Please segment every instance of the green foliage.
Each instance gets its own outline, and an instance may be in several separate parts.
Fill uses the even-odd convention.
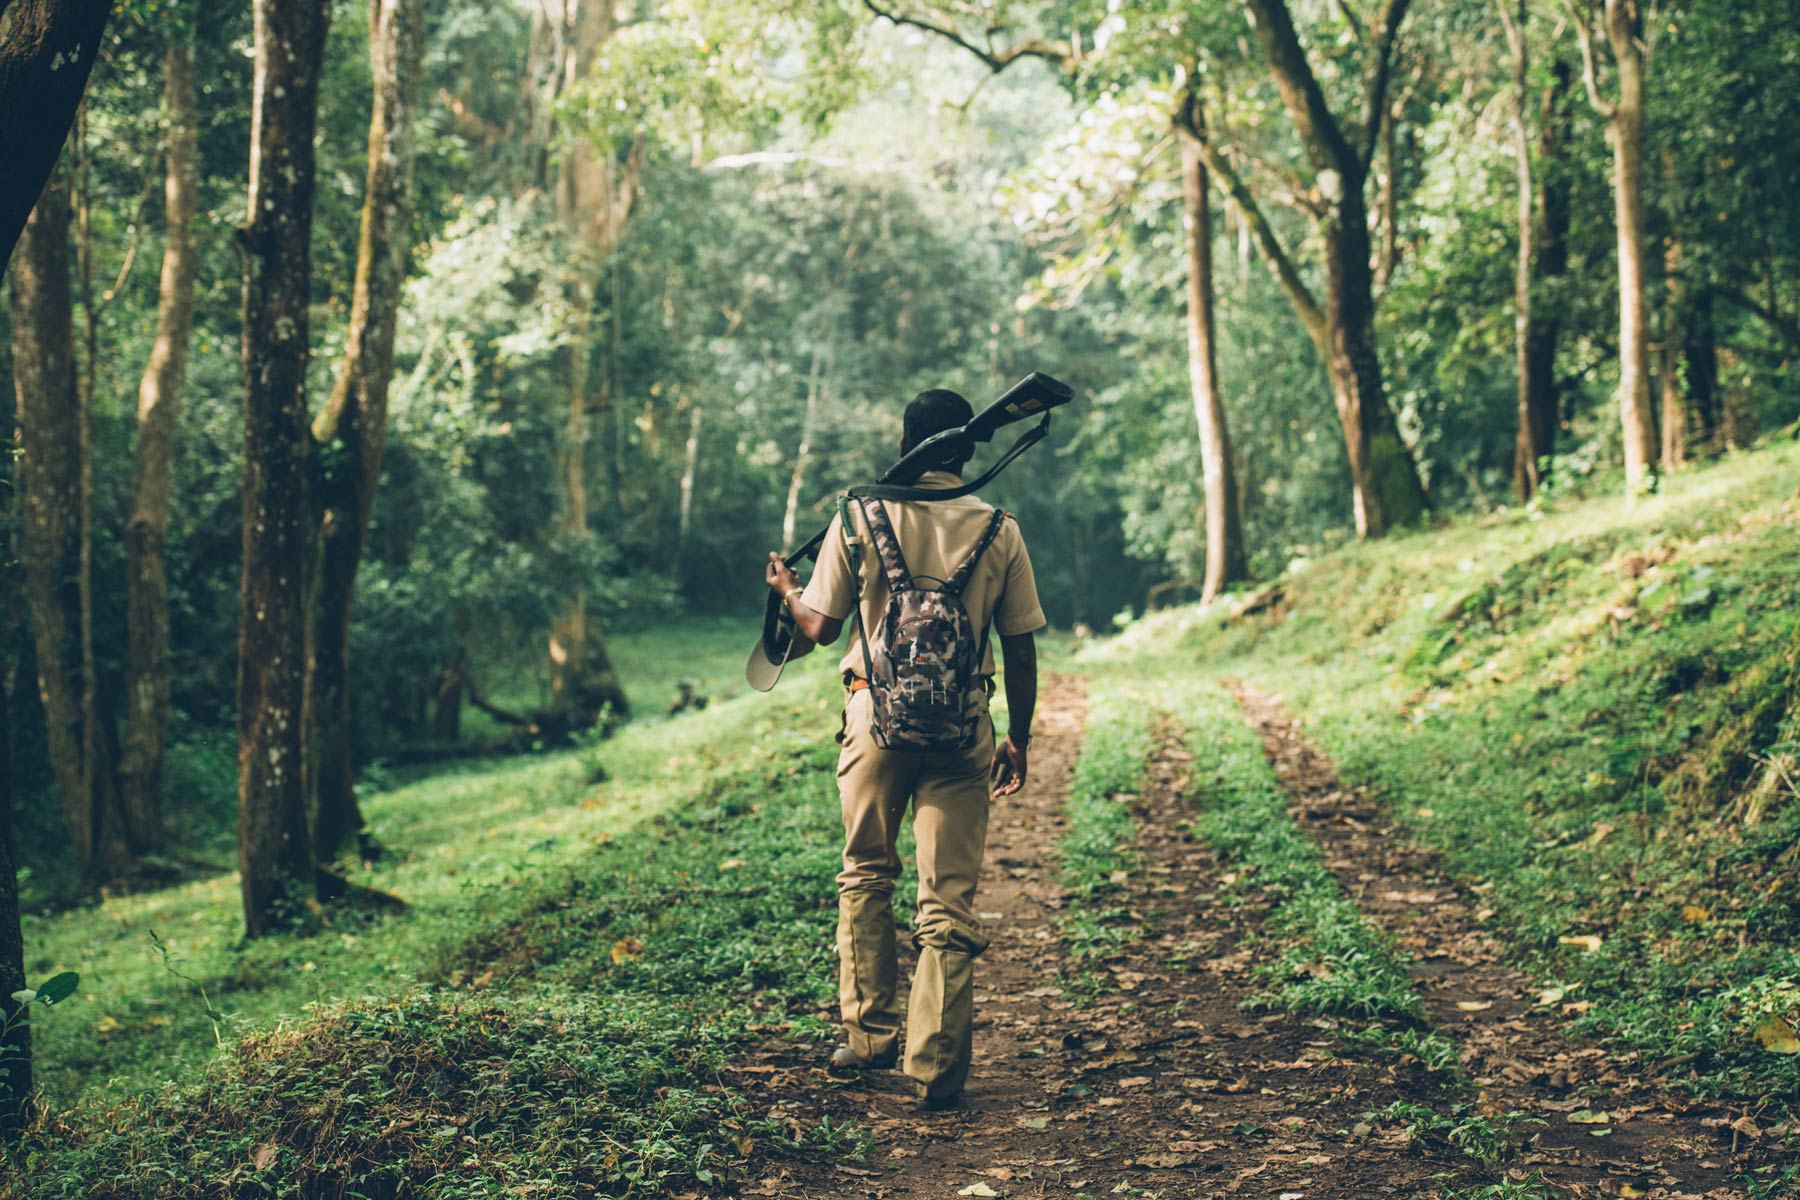
[[[1396,1101],[1383,1110],[1365,1114],[1365,1121],[1403,1128],[1417,1145],[1450,1147],[1491,1172],[1516,1153],[1530,1136],[1530,1127],[1546,1124],[1543,1120],[1526,1113],[1509,1112],[1492,1119],[1475,1112],[1472,1105],[1459,1105],[1446,1115],[1429,1106],[1409,1101]]]

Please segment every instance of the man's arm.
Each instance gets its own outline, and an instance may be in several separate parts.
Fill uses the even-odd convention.
[[[836,641],[842,630],[843,620],[830,617],[813,609],[801,601],[801,586],[795,573],[785,563],[778,552],[771,552],[765,577],[769,587],[784,599],[794,619],[799,636],[789,658],[802,657],[813,649],[815,645],[831,645]]]
[[[1003,678],[1009,713],[1009,729],[1007,737],[996,748],[992,772],[995,796],[1013,795],[1025,785],[1028,769],[1028,748],[1038,689],[1035,632],[1015,635],[1001,635]]]

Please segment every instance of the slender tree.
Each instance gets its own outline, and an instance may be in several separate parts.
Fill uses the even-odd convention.
[[[128,625],[125,724],[120,770],[121,803],[135,845],[152,850],[162,841],[160,793],[170,714],[168,589],[165,550],[171,503],[171,472],[178,406],[191,336],[197,255],[193,227],[196,211],[196,117],[192,33],[186,29],[173,36],[164,56],[165,164],[165,224],[156,331],[139,387],[132,506],[125,531]]]
[[[591,392],[592,324],[604,267],[637,200],[646,147],[640,136],[622,166],[580,137],[574,137],[564,151],[554,187],[559,217],[578,243],[585,263],[573,272],[568,358],[567,407],[562,452],[563,509],[560,534],[577,546],[590,540],[587,482],[590,413],[598,406]],[[589,725],[605,710],[623,715],[629,703],[607,654],[603,632],[589,606],[586,585],[579,585],[552,626],[549,643],[554,713],[557,723],[567,726]],[[561,90],[573,88],[586,78],[604,45],[615,33],[615,0],[563,0],[556,26],[556,76]]]
[[[1641,0],[1581,0],[1572,15],[1583,57],[1584,81],[1591,104],[1607,123],[1607,135],[1613,153],[1620,312],[1619,349],[1620,375],[1618,397],[1622,427],[1627,494],[1634,495],[1657,487],[1658,440],[1650,393],[1649,350],[1646,305],[1646,211],[1643,180],[1647,58]],[[1597,10],[1617,77],[1616,97],[1604,97],[1598,77],[1597,54],[1592,23]]]
[[[0,174],[0,268],[5,265],[57,161],[85,89],[112,4],[110,0],[6,0],[0,3],[0,115],[0,163],[7,164]]]
[[[323,467],[314,480],[318,518],[311,588],[311,637],[307,655],[306,724],[308,735],[306,767],[315,853],[322,862],[334,858],[346,839],[365,825],[355,794],[349,677],[351,620],[355,581],[380,472],[387,425],[388,394],[393,375],[395,334],[405,272],[420,74],[424,43],[423,0],[374,0],[370,53],[375,92],[369,131],[368,164],[347,348],[333,393],[313,426]]]
[[[1201,603],[1210,603],[1226,585],[1246,578],[1248,574],[1231,442],[1217,378],[1215,342],[1211,183],[1201,146],[1205,138],[1205,114],[1198,92],[1190,88],[1176,119],[1179,128],[1184,202],[1184,231],[1187,250],[1186,315],[1190,388],[1199,433],[1205,502],[1206,558]]]
[[[247,933],[258,937],[279,924],[285,906],[317,885],[307,820],[302,766],[307,536],[306,478],[309,435],[305,382],[309,345],[310,238],[315,177],[314,139],[320,75],[330,0],[255,0],[253,101],[247,222],[244,232],[243,353],[245,380],[243,555],[238,644],[239,854]]]
[[[18,471],[21,512],[20,549],[51,762],[75,857],[89,878],[96,881],[122,869],[128,856],[117,801],[110,737],[91,673],[93,631],[84,597],[89,591],[89,416],[77,378],[70,268],[70,207],[65,172],[54,172],[23,232],[10,269],[13,360],[21,456]]]

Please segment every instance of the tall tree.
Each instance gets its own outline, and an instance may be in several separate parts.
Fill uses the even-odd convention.
[[[306,471],[310,436],[305,385],[309,348],[310,239],[315,179],[314,139],[320,75],[331,0],[255,0],[253,101],[247,218],[243,236],[243,359],[245,372],[243,538],[238,650],[239,855],[247,933],[259,937],[281,922],[284,907],[316,884],[307,819],[302,765],[307,553]]]
[[[333,393],[313,426],[322,466],[314,480],[318,519],[310,599],[311,637],[307,655],[306,724],[308,735],[306,766],[315,854],[325,862],[336,856],[345,839],[365,825],[355,794],[349,678],[351,620],[355,581],[380,472],[387,425],[388,395],[394,371],[394,340],[406,265],[420,75],[424,43],[424,0],[375,0],[372,8],[371,51],[374,97],[369,129],[368,162],[347,349]]]
[[[644,139],[638,136],[622,165],[581,136],[571,136],[565,148],[555,183],[558,216],[576,240],[581,260],[573,274],[568,356],[567,409],[562,450],[563,510],[560,534],[577,547],[591,540],[587,487],[589,415],[597,406],[591,391],[592,326],[603,268],[616,246],[638,197],[645,152]],[[553,701],[558,722],[566,726],[589,725],[603,712],[626,713],[629,702],[607,655],[603,632],[589,605],[586,585],[579,585],[554,623],[549,638]],[[564,91],[583,82],[616,29],[615,0],[562,0],[558,73]]]
[[[21,456],[18,471],[22,513],[20,545],[51,762],[74,853],[89,879],[97,880],[120,869],[128,856],[117,808],[111,732],[105,725],[94,664],[91,606],[83,602],[91,583],[89,417],[75,359],[70,264],[70,206],[65,171],[54,172],[23,232],[10,270],[13,361]]]
[[[160,791],[170,716],[168,588],[165,549],[171,502],[171,471],[179,401],[191,337],[197,256],[193,226],[196,213],[196,115],[192,32],[185,29],[173,35],[164,55],[165,177],[165,226],[156,329],[150,355],[139,385],[132,505],[125,533],[128,624],[125,723],[120,769],[121,802],[134,844],[146,850],[161,842]]]
[[[1410,0],[1388,0],[1375,30],[1365,69],[1360,123],[1347,124],[1334,114],[1299,37],[1285,0],[1245,0],[1255,39],[1312,169],[1321,214],[1318,224],[1325,256],[1325,299],[1322,308],[1300,287],[1298,272],[1277,266],[1277,272],[1325,356],[1351,468],[1355,519],[1359,535],[1372,538],[1422,517],[1427,509],[1427,497],[1417,469],[1386,396],[1374,328],[1375,310],[1369,214],[1365,193],[1372,159],[1377,149],[1397,42]],[[1252,223],[1261,226],[1265,253],[1276,251],[1266,221]]]
[[[1190,89],[1178,115],[1184,203],[1184,230],[1188,257],[1186,283],[1188,361],[1191,393],[1199,434],[1205,499],[1206,559],[1201,603],[1208,603],[1228,584],[1248,577],[1233,454],[1217,377],[1215,340],[1211,182],[1201,147],[1205,137],[1205,114],[1198,92]]]
[[[9,260],[28,218],[58,158],[83,94],[112,5],[110,0],[6,0],[0,3],[0,114],[0,161],[8,165],[0,178],[0,268]]]
[[[1646,306],[1646,210],[1643,180],[1647,58],[1641,0],[1571,0],[1575,27],[1583,57],[1584,81],[1591,104],[1607,123],[1607,135],[1613,153],[1620,317],[1618,398],[1622,428],[1627,493],[1632,495],[1655,489],[1658,441],[1650,393],[1649,346]],[[1593,21],[1598,14],[1617,78],[1616,97],[1604,97],[1599,81]]]

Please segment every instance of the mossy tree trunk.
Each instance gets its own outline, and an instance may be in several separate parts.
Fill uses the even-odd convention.
[[[350,634],[355,582],[381,470],[397,318],[405,275],[420,76],[424,44],[424,0],[377,0],[372,12],[371,63],[375,89],[370,124],[368,162],[347,349],[334,390],[313,428],[323,466],[316,475],[316,540],[310,590],[305,715],[308,743],[305,764],[314,850],[321,861],[330,861],[365,824],[355,792],[350,687]]]
[[[20,551],[46,725],[46,742],[74,854],[89,879],[96,882],[124,870],[130,852],[118,810],[112,731],[107,729],[92,668],[94,660],[91,623],[89,529],[89,415],[77,377],[70,268],[70,204],[64,171],[53,174],[26,226],[10,269],[13,365],[19,439]]]
[[[280,926],[289,904],[311,894],[317,883],[308,827],[303,771],[303,705],[308,553],[307,462],[310,439],[305,383],[309,349],[310,239],[315,178],[314,142],[320,74],[330,10],[330,0],[255,0],[253,110],[247,226],[244,231],[243,354],[245,377],[243,552],[238,655],[239,859],[248,936],[260,936]]]
[[[139,387],[132,504],[125,535],[128,626],[125,721],[120,771],[121,802],[135,845],[154,850],[162,841],[161,800],[162,773],[170,720],[168,583],[164,551],[171,508],[171,473],[179,396],[185,373],[192,323],[197,254],[192,227],[196,213],[196,116],[192,35],[179,33],[165,52],[165,225],[156,332]]]

